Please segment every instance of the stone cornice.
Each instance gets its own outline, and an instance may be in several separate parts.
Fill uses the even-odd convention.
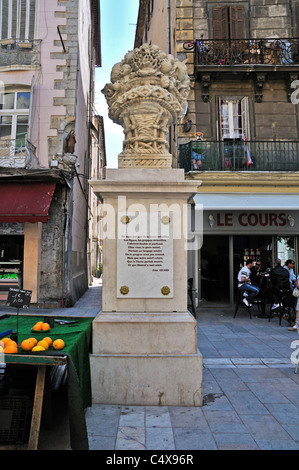
[[[253,193],[276,192],[299,193],[299,172],[290,172],[288,173],[276,172],[197,172],[190,172],[184,177],[188,180],[196,180],[202,182],[198,189],[199,192],[255,192]]]

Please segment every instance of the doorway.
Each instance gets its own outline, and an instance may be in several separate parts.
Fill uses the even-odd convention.
[[[201,268],[201,300],[204,302],[220,305],[229,304],[230,292],[229,246],[229,236],[222,236],[212,235],[204,237],[201,253],[201,258],[200,262]]]

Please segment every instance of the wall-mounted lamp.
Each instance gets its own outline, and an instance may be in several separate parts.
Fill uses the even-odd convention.
[[[214,223],[214,218],[212,214],[210,214],[208,218],[209,224],[211,228],[213,227],[215,222]]]
[[[288,218],[289,224],[292,228],[293,226],[294,228],[295,220],[292,216],[293,215],[288,215],[287,220]]]
[[[183,127],[183,131],[185,132],[189,132],[191,129],[192,125],[192,121],[189,119],[188,119],[184,122]]]

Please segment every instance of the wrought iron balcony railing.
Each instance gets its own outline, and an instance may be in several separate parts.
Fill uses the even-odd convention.
[[[36,149],[30,141],[26,139],[14,140],[7,139],[3,140],[0,139],[0,167],[11,168],[31,168],[36,167],[37,161],[36,153]]]
[[[201,39],[183,43],[184,50],[194,50],[194,60],[195,66],[224,65],[290,65],[299,64],[299,38],[265,38],[261,39],[251,39],[209,40]]]
[[[228,139],[223,141],[192,141],[188,143],[180,145],[179,152],[179,166],[184,169],[186,173],[192,171],[284,171],[299,171],[299,142],[295,141],[244,141],[233,139]]]

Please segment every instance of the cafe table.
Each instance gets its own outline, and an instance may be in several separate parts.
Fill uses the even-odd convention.
[[[48,331],[32,331],[33,325],[39,321],[47,322],[48,317],[25,314],[21,314],[5,314],[0,317],[0,338],[2,332],[12,330],[18,333],[18,353],[12,354],[4,354],[4,363],[13,365],[36,366],[37,370],[30,431],[27,449],[38,449],[38,443],[45,386],[46,368],[61,365],[66,365],[67,371],[66,389],[68,405],[71,449],[76,450],[88,450],[88,441],[85,417],[85,408],[91,405],[91,389],[90,366],[89,358],[93,318],[69,317],[54,317],[54,326]],[[55,350],[51,345],[48,350],[35,352],[22,350],[20,346],[23,340],[34,337],[39,341],[47,336],[53,340],[62,338],[66,346],[61,350]],[[61,324],[57,322],[66,321],[66,323]]]

